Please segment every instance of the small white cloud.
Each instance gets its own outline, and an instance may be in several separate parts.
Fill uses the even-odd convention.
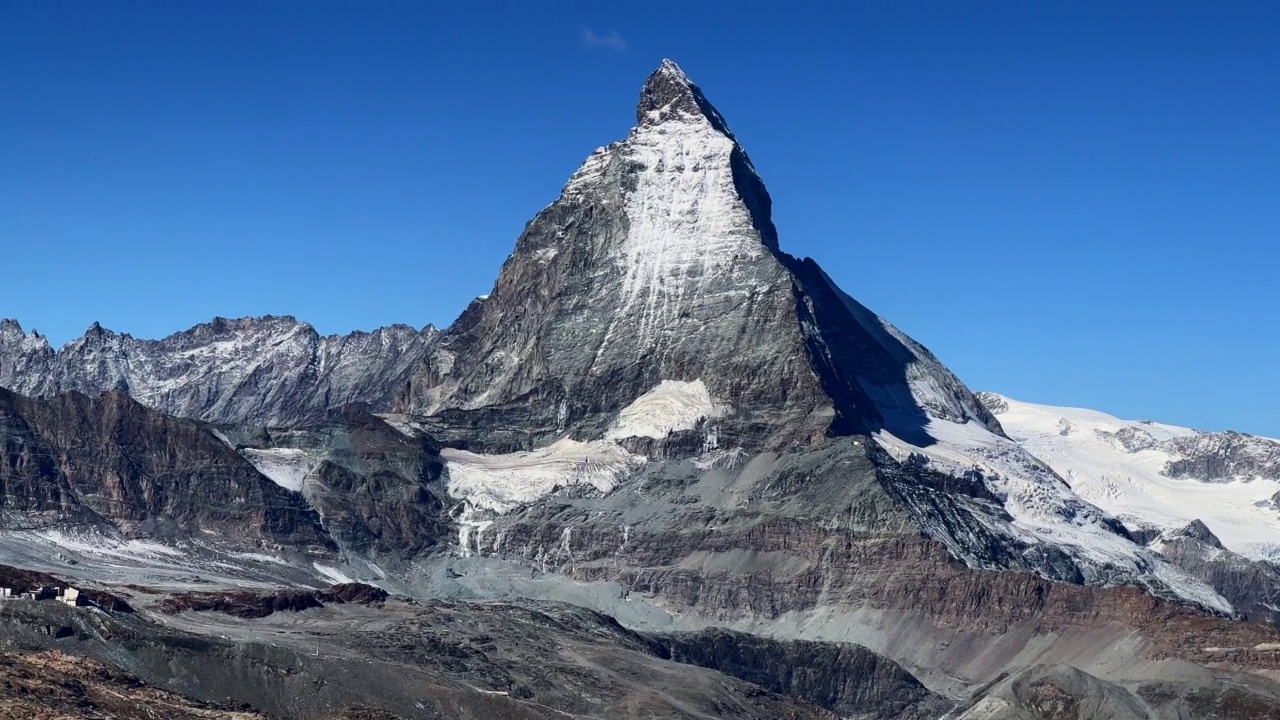
[[[606,33],[598,33],[590,27],[582,26],[580,30],[580,38],[584,46],[588,49],[593,49],[602,47],[611,49],[617,52],[622,52],[626,50],[626,42],[616,30],[611,30]]]

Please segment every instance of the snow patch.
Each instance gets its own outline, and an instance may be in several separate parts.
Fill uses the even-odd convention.
[[[280,486],[290,491],[301,492],[307,478],[319,464],[319,460],[309,455],[303,450],[292,448],[246,449],[239,451],[262,474]]]
[[[387,413],[376,415],[394,429],[409,438],[418,438],[420,434],[420,427],[405,415]]]
[[[232,553],[233,557],[260,563],[288,566],[291,564],[279,557],[258,553]]]
[[[694,429],[699,421],[724,414],[723,410],[716,407],[703,381],[699,379],[691,382],[672,380],[664,380],[622,410],[613,426],[606,435],[606,439],[621,439],[631,437],[665,438],[674,431]]]
[[[605,493],[612,491],[622,477],[647,462],[646,458],[632,454],[611,441],[581,442],[566,438],[543,448],[506,454],[481,454],[455,449],[442,449],[448,473],[447,489],[451,496],[465,500],[477,508],[503,514],[519,505],[534,501],[562,487],[586,483]]]
[[[64,550],[92,557],[130,561],[152,561],[168,558],[187,558],[186,553],[179,549],[163,544],[141,540],[126,540],[94,532],[85,533],[50,529],[22,533],[40,542],[56,546]]]
[[[1107,582],[1115,569],[1139,582],[1151,577],[1185,599],[1227,614],[1233,612],[1231,604],[1199,580],[1170,565],[1150,549],[1138,545],[1115,532],[1108,524],[1108,515],[1076,494],[1054,471],[1015,442],[995,434],[977,421],[959,423],[936,419],[929,421],[924,430],[937,442],[922,448],[882,430],[875,434],[875,440],[900,461],[914,454],[928,458],[931,469],[959,477],[976,469],[982,473],[986,486],[997,495],[1013,520],[1011,529],[1028,544],[1060,547],[1079,562],[1088,580]]]
[[[314,569],[334,584],[343,584],[354,583],[357,581],[335,568],[323,565],[317,563],[313,563]]]
[[[625,142],[609,146],[594,153],[571,179],[565,192],[580,192],[601,179],[614,156],[640,172],[635,172],[636,186],[626,194],[624,210],[630,226],[617,251],[617,264],[622,276],[619,311],[597,352],[601,357],[620,322],[637,335],[641,347],[653,341],[713,295],[749,292],[741,284],[724,281],[765,256],[767,251],[736,188],[731,160],[737,143],[714,127],[702,114],[680,113],[659,123],[637,126]]]

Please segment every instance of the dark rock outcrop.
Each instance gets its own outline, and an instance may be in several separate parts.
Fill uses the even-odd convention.
[[[37,401],[0,389],[0,505],[9,528],[85,526],[116,529],[125,535],[183,539],[209,532],[231,544],[286,546],[325,554],[335,549],[317,514],[302,498],[270,481],[199,422],[160,414],[116,390],[95,398],[74,393]]]
[[[1234,673],[1211,674],[1171,668],[1167,677],[1154,681],[1134,681],[1121,684],[1106,681],[1075,667],[1041,665],[1032,667],[992,687],[957,716],[957,720],[1183,720],[1189,718],[1220,718],[1224,720],[1258,720],[1280,716],[1280,685],[1262,678]]]
[[[355,405],[333,412],[325,422],[291,430],[250,427],[221,427],[220,432],[249,458],[254,450],[286,449],[299,451],[306,476],[299,493],[322,517],[325,528],[345,552],[380,560],[403,561],[435,551],[442,540],[453,536],[453,526],[447,514],[449,502],[438,482],[443,469],[439,444],[428,433],[403,433],[382,419]]]
[[[1201,433],[1169,441],[1169,450],[1178,457],[1168,463],[1165,473],[1171,477],[1226,482],[1231,480],[1260,478],[1280,480],[1280,442],[1236,432],[1223,432]]]
[[[1226,549],[1208,527],[1198,520],[1184,527],[1159,534],[1149,543],[1173,564],[1205,582],[1230,601],[1244,619],[1280,625],[1280,567],[1271,562],[1249,559]]]
[[[858,645],[794,640],[785,641],[718,629],[709,629],[700,632],[677,634],[660,639],[672,660],[715,670],[781,694],[805,700],[833,711],[843,717],[878,718],[916,718],[932,720],[946,713],[952,704],[933,694],[913,676],[895,663]]]
[[[216,612],[248,619],[266,617],[277,612],[299,612],[310,609],[323,607],[326,603],[371,605],[387,601],[388,593],[380,588],[361,583],[344,583],[332,586],[329,590],[283,589],[270,591],[243,590],[223,592],[191,592],[171,594],[156,604],[156,609],[163,613],[174,614],[185,612]]]

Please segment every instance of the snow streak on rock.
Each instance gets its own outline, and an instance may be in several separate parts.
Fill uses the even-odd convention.
[[[302,492],[306,479],[319,463],[319,460],[310,456],[302,450],[293,448],[247,449],[239,451],[258,471],[283,488],[296,492]]]

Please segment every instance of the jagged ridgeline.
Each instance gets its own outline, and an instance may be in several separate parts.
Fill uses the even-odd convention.
[[[126,392],[145,405],[169,414],[209,421],[284,426],[320,421],[332,410],[355,402],[386,411],[414,367],[420,362],[439,332],[430,325],[420,331],[402,324],[343,336],[320,336],[310,325],[288,317],[216,319],[160,340],[139,339],[102,328],[98,323],[56,352],[39,332],[25,333],[16,320],[0,320],[0,386],[32,397],[50,397],[70,391],[93,395],[113,390]]]

